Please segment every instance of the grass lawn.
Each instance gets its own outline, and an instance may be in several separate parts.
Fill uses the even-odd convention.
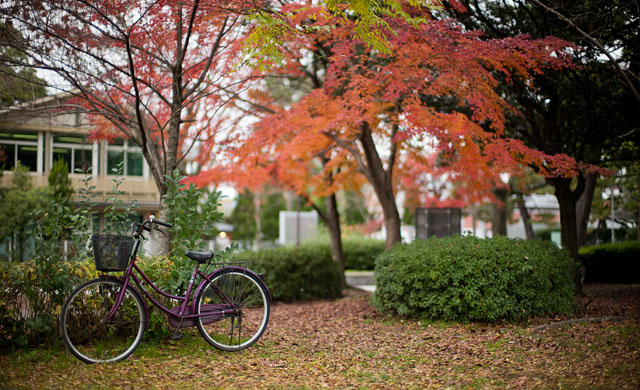
[[[345,298],[337,301],[320,301],[273,305],[270,323],[266,333],[257,345],[236,354],[216,350],[199,337],[196,330],[189,331],[182,340],[144,340],[133,356],[121,363],[88,366],[76,359],[61,346],[51,349],[32,349],[0,354],[0,389],[92,389],[131,388],[170,389],[223,388],[313,389],[320,388],[405,389],[409,388],[460,389],[536,389],[640,389],[640,323],[636,320],[581,323],[536,331],[534,325],[559,319],[545,319],[527,324],[460,324],[397,319],[378,314],[369,306],[369,294],[350,290]],[[640,287],[635,287],[620,314],[637,315]],[[597,312],[599,305],[611,305],[606,296],[592,305],[595,314],[617,314]]]

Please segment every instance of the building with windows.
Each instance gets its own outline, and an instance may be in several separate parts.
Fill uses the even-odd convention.
[[[91,139],[89,135],[90,125],[85,114],[80,111],[72,110],[63,104],[73,97],[70,92],[53,96],[49,96],[0,111],[0,166],[3,170],[0,186],[8,186],[12,177],[12,171],[18,162],[29,170],[34,186],[48,186],[48,176],[54,161],[61,159],[67,162],[70,177],[74,189],[78,190],[82,185],[81,180],[87,175],[91,176],[91,185],[95,187],[94,205],[97,212],[94,217],[94,231],[104,227],[104,218],[101,212],[108,204],[107,199],[113,195],[114,179],[113,171],[119,163],[124,162],[123,181],[119,188],[124,194],[120,198],[125,204],[137,200],[139,219],[150,213],[157,213],[159,206],[159,193],[140,148],[129,140],[119,139],[111,141]]]

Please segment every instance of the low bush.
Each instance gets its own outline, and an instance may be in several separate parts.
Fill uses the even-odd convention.
[[[37,261],[28,261],[24,262],[0,262],[0,345],[3,349],[10,347],[21,347],[43,343],[54,344],[58,337],[58,316],[65,299],[76,285],[97,275],[92,261],[72,262]]]
[[[298,246],[289,246],[252,252],[248,251],[237,254],[235,259],[239,261],[251,261],[250,269],[264,274],[264,279],[271,293],[274,300],[289,302],[296,300],[306,300],[327,298],[332,299],[342,296],[341,277],[337,264],[332,260],[331,253],[328,245],[320,244],[306,244]]]
[[[342,240],[345,269],[362,270],[373,270],[375,267],[375,258],[385,250],[385,242],[381,240],[366,239],[357,237],[348,237]]]
[[[404,245],[398,245],[377,258],[375,272],[376,283],[375,306],[380,311],[421,318],[463,321],[489,321],[521,319],[558,313],[570,313],[573,309],[575,286],[569,274],[576,264],[567,253],[559,249],[552,242],[512,240],[502,237],[491,239],[481,239],[470,236],[463,237],[435,238],[424,241],[420,240]]]
[[[585,282],[628,283],[640,283],[640,241],[626,241],[624,242],[604,244],[580,248],[579,255],[585,268]]]
[[[54,344],[59,342],[58,319],[63,303],[74,288],[85,281],[98,277],[93,258],[82,261],[54,261],[0,262],[0,347],[4,348],[22,347],[44,343]],[[178,262],[162,256],[151,258],[141,258],[136,262],[157,286],[176,295],[184,295],[181,282],[183,278],[189,279],[194,265],[193,261],[188,259]],[[149,302],[149,328],[144,337],[149,339],[168,336],[175,329],[167,322],[167,315]],[[155,298],[167,307],[177,306],[178,303],[161,296],[148,286],[147,290],[153,294]],[[206,273],[213,271],[214,266],[204,266],[200,269]]]

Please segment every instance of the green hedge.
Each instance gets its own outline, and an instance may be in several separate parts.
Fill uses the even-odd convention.
[[[385,248],[385,242],[381,240],[368,239],[356,237],[348,237],[343,239],[342,243],[343,247],[343,253],[345,264],[345,269],[360,270],[373,270],[375,267],[375,260],[378,255],[384,252]]]
[[[579,255],[585,267],[585,282],[628,283],[640,283],[640,241],[626,241],[624,242],[603,244],[594,246],[584,247],[579,250]]]
[[[289,302],[296,300],[305,300],[329,298],[336,298],[342,296],[341,277],[337,265],[332,259],[329,247],[323,244],[305,244],[298,246],[290,246],[273,249],[250,252],[243,252],[235,256],[238,261],[252,261],[250,268],[259,273],[263,273],[265,281],[270,290],[274,300]]]
[[[398,245],[377,258],[375,274],[377,288],[374,298],[375,307],[380,311],[421,318],[463,321],[495,321],[503,319],[510,320],[570,312],[574,309],[573,300],[575,288],[569,273],[576,264],[567,253],[559,249],[552,242],[512,240],[502,237],[487,240],[466,236],[437,239],[419,240],[407,245]]]

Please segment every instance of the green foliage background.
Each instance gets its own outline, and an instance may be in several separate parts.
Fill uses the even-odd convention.
[[[640,283],[640,241],[625,241],[625,242],[601,244],[582,248],[579,251],[580,258],[585,268],[585,282],[592,283]]]
[[[274,300],[289,302],[296,300],[327,299],[342,297],[341,277],[337,265],[332,259],[329,246],[320,244],[306,244],[298,246],[290,246],[253,252],[243,252],[236,255],[234,260],[251,262],[250,268],[256,272],[264,274],[264,280],[270,291]]]

